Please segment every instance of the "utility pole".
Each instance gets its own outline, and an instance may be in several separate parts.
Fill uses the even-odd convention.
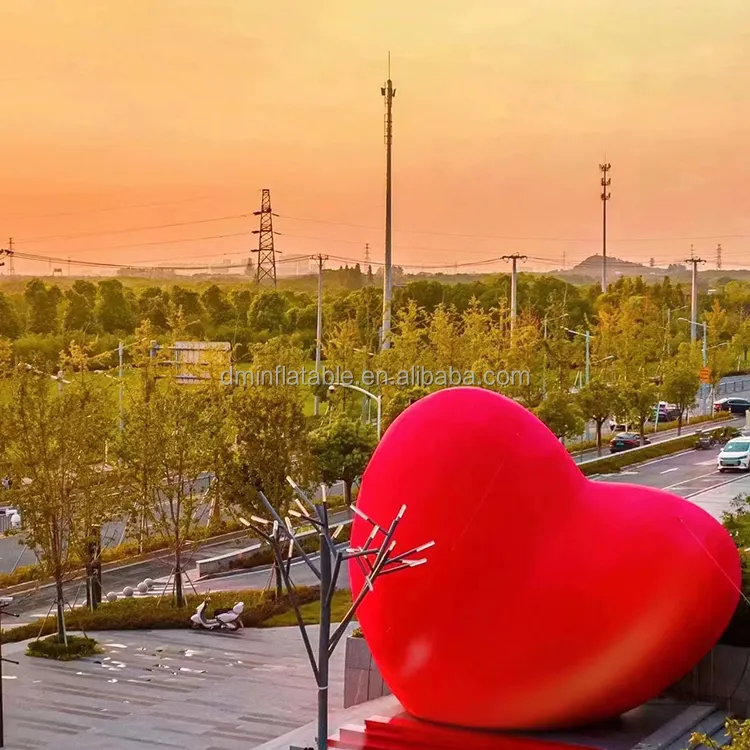
[[[124,344],[121,340],[118,344],[118,369],[119,391],[118,397],[119,407],[119,428],[121,435],[124,430],[123,403],[123,366]]]
[[[716,251],[716,266],[717,270],[722,270],[722,249],[721,244],[718,244]]]
[[[318,383],[320,383],[320,370],[321,358],[322,336],[322,305],[323,283],[323,263],[329,256],[318,255],[313,257],[318,263],[318,283],[317,306],[316,346],[315,363],[315,367],[318,378]],[[314,398],[314,415],[319,416],[319,396],[316,394]]]
[[[685,260],[686,263],[692,264],[692,276],[691,299],[691,343],[696,342],[697,330],[697,304],[698,296],[697,273],[698,265],[706,262],[704,259],[695,257],[693,245],[691,245],[691,257]]]
[[[566,252],[567,251],[563,250],[562,257],[562,269],[565,270],[566,270]]]
[[[259,234],[259,242],[258,249],[250,251],[259,253],[256,269],[256,283],[260,284],[265,279],[270,279],[275,289],[277,282],[273,224],[272,219],[274,215],[271,208],[270,189],[262,189],[261,210],[253,213],[260,218],[260,225],[258,230],[253,230],[253,234]]]
[[[511,261],[512,265],[511,280],[511,333],[514,329],[517,315],[517,260],[526,260],[527,256],[516,254],[503,256],[502,259]]]
[[[606,293],[607,289],[606,254],[607,224],[607,203],[612,195],[607,191],[612,179],[608,177],[608,173],[611,168],[611,164],[605,162],[604,164],[600,164],[599,168],[602,173],[601,184],[602,190],[601,197],[603,209],[602,240],[602,268],[601,289],[602,293]]]
[[[370,263],[370,256],[369,243],[365,243],[365,263],[368,264]]]
[[[386,169],[386,205],[385,228],[385,259],[383,287],[383,317],[381,337],[381,349],[390,349],[391,313],[392,276],[392,152],[393,130],[392,107],[396,91],[390,76],[390,52],[388,58],[388,78],[384,87],[381,87],[381,94],[385,99],[386,110],[385,119]]]
[[[13,264],[14,253],[13,238],[11,237],[8,241],[8,248],[0,249],[0,255],[4,255],[8,257],[8,267],[9,275],[12,276],[14,275],[14,262]]]

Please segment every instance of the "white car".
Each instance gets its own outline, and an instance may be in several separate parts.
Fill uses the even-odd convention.
[[[720,473],[731,469],[750,470],[750,436],[746,437],[739,437],[731,439],[723,448],[719,454],[717,461],[717,467]]]

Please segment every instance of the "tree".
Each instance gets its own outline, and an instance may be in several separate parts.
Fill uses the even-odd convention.
[[[58,329],[58,305],[63,296],[60,290],[56,285],[48,287],[42,280],[34,279],[27,283],[24,293],[24,297],[28,306],[28,328],[31,333],[48,334],[56,333]]]
[[[279,514],[285,515],[292,500],[292,491],[286,480],[286,476],[293,476],[300,485],[309,487],[314,484],[315,466],[310,448],[308,431],[301,398],[297,389],[281,386],[245,386],[236,388],[233,395],[232,410],[236,432],[235,450],[232,464],[225,473],[226,492],[241,510],[252,513],[261,509],[257,492],[262,491]],[[281,592],[281,572],[276,569],[276,590]]]
[[[615,387],[596,378],[582,387],[578,394],[578,399],[584,417],[594,421],[596,428],[596,435],[597,455],[600,456],[602,451],[602,427],[605,421],[617,411],[619,406],[619,400],[617,391]]]
[[[89,297],[73,289],[67,289],[64,296],[67,302],[64,318],[63,325],[65,331],[89,331],[93,327],[95,322],[94,313],[94,306]]]
[[[15,339],[20,335],[21,327],[19,319],[15,309],[10,299],[0,291],[0,337],[11,339]]]
[[[60,390],[51,388],[48,378],[24,368],[15,371],[12,384],[13,397],[4,408],[1,421],[6,461],[14,481],[12,493],[22,516],[28,546],[36,552],[44,574],[55,579],[58,635],[61,642],[66,640],[63,585],[66,579],[85,559],[93,529],[110,516],[118,497],[111,489],[112,474],[103,462],[106,441],[110,436],[114,420],[101,382],[86,376],[84,370]],[[83,362],[80,358],[77,363],[81,369]]]
[[[200,317],[203,312],[199,292],[176,285],[171,290],[171,298],[176,308],[181,308],[184,315],[191,320]]]
[[[215,327],[232,321],[234,314],[231,304],[227,301],[221,289],[215,283],[205,290],[201,297],[202,304],[209,316],[210,321]]]
[[[657,404],[658,396],[657,386],[648,380],[637,380],[625,384],[622,391],[621,397],[624,408],[630,421],[638,425],[641,445],[645,442],[645,423]]]
[[[143,387],[131,395],[119,446],[119,453],[136,509],[141,512],[147,528],[163,535],[173,551],[174,599],[179,608],[184,604],[182,559],[190,541],[191,535],[207,506],[199,490],[214,457],[212,441],[217,416],[204,385],[182,385],[169,375],[158,382],[154,382],[155,366],[144,366]]]
[[[584,421],[581,409],[573,395],[563,390],[558,389],[549,392],[534,412],[560,440],[575,436],[581,435],[584,429]]]
[[[97,286],[92,282],[80,279],[76,279],[72,286],[72,290],[79,294],[83,295],[88,301],[92,308],[94,307],[96,301],[97,291]]]
[[[352,504],[352,485],[362,474],[377,444],[377,437],[372,427],[357,420],[352,420],[342,415],[328,422],[313,432],[310,436],[313,454],[316,460],[318,472],[324,484],[330,485],[340,480],[344,482],[344,496],[347,507]]]
[[[99,282],[99,300],[95,310],[96,318],[103,331],[107,333],[116,333],[121,332],[132,333],[135,326],[135,316],[122,284],[118,279],[107,279]]]
[[[285,297],[274,289],[264,289],[255,295],[250,303],[247,314],[247,323],[255,332],[266,331],[272,334],[277,334],[283,331],[287,322],[287,303]]]
[[[428,390],[420,386],[413,386],[409,388],[397,390],[393,396],[386,402],[383,408],[382,419],[382,429],[384,430],[407,408],[412,404],[429,394]]]
[[[663,390],[665,399],[669,402],[674,403],[680,411],[678,418],[678,435],[681,434],[682,421],[686,410],[693,406],[700,384],[700,377],[693,362],[684,358],[677,358],[668,364],[664,377]]]

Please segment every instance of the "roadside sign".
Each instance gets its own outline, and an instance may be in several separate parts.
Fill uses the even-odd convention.
[[[710,382],[710,376],[711,372],[709,367],[703,367],[699,372],[701,382],[706,383]]]

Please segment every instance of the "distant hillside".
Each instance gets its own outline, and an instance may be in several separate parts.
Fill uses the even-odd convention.
[[[688,276],[689,272],[686,267],[680,264],[671,265],[667,268],[645,265],[640,263],[622,260],[618,258],[607,256],[607,273],[608,279],[612,280],[622,276],[640,276],[647,280],[651,278],[655,280],[660,279],[667,275],[673,277]],[[597,254],[589,257],[572,268],[554,274],[562,277],[571,276],[580,277],[601,278],[601,272],[602,256]]]

